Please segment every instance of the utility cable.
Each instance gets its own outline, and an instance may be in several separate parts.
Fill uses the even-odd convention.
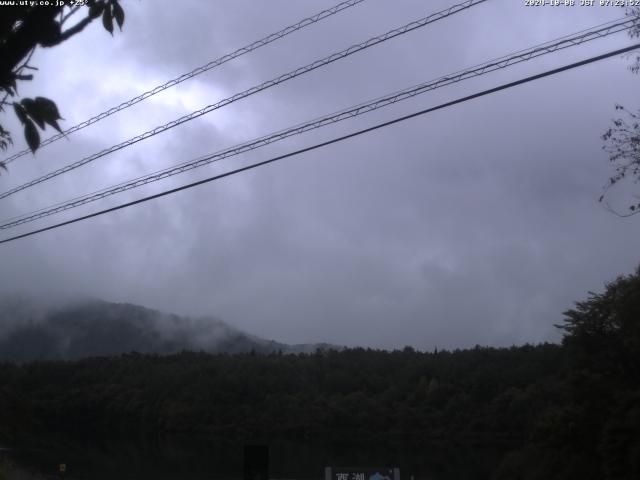
[[[286,36],[360,3],[366,0],[347,0],[300,21],[230,53],[222,56],[169,81],[105,111],[46,139],[41,142],[39,148],[43,147],[112,115],[136,104],[156,94],[241,56],[258,49]],[[5,159],[3,163],[8,164],[25,155],[30,154],[31,150],[27,148]]]
[[[523,84],[599,61],[640,48],[640,43],[631,46],[616,50],[534,75],[473,94],[388,121],[339,137],[279,156],[217,175],[169,190],[76,218],[1,240],[0,244],[6,243],[65,226],[108,213],[126,208],[201,185],[275,162],[333,144],[398,123],[477,98],[491,94]]]
[[[443,19],[479,4],[488,0],[468,0],[462,3],[457,4],[446,9],[387,32],[316,61],[270,80],[184,116],[125,141],[94,154],[4,192],[0,194],[1,199],[75,169],[104,156],[166,131],[170,129],[254,94],[299,76],[373,46]]]
[[[439,88],[551,53],[623,31],[633,27],[635,21],[622,18],[615,22],[611,22],[578,32],[572,36],[564,36],[558,41],[552,41],[507,55],[446,76],[381,97],[286,129],[215,153],[209,154],[112,186],[33,211],[0,221],[0,231],[33,221],[160,180],[274,143],[283,139],[364,114]]]

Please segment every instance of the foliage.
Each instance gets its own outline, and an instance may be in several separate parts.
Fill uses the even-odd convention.
[[[634,274],[620,277],[606,286],[605,292],[599,294],[590,292],[588,300],[577,302],[575,308],[565,312],[565,323],[561,327],[566,333],[564,343],[575,350],[574,357],[592,372],[621,379],[633,378],[633,372],[640,372],[640,266]]]
[[[0,94],[2,98],[0,105],[0,111],[11,104],[24,129],[24,134],[29,147],[34,153],[40,144],[40,135],[37,128],[43,130],[47,124],[61,132],[57,120],[61,119],[56,104],[51,100],[43,97],[25,98],[18,102],[8,102],[8,97],[18,97],[18,82],[32,80],[33,74],[25,74],[23,70],[38,70],[29,64],[32,54],[38,46],[48,48],[58,45],[79,33],[94,20],[101,16],[104,28],[113,35],[113,21],[122,29],[125,17],[124,11],[117,0],[88,0],[85,6],[61,5],[35,6],[30,2],[14,2],[17,4],[3,6],[0,21]],[[12,142],[11,133],[0,124],[0,149],[6,150]],[[68,28],[62,28],[70,18],[76,18],[78,12],[85,12],[84,17]],[[0,167],[7,168],[0,161]]]
[[[13,437],[26,433],[65,432],[80,436],[119,434],[127,436],[187,433],[204,433],[239,441],[275,436],[295,439],[322,438],[334,441],[349,438],[353,441],[398,441],[444,449],[451,444],[495,446],[504,452],[525,446],[540,413],[569,398],[561,365],[566,363],[564,347],[548,344],[498,349],[478,347],[468,350],[421,353],[409,348],[391,352],[357,348],[340,351],[318,351],[313,354],[228,355],[187,352],[168,356],[129,354],[118,357],[91,358],[73,362],[49,362],[18,365],[6,364],[0,368],[0,383],[9,393],[0,411],[13,412],[0,419],[0,425],[13,424]]]
[[[569,425],[576,436],[573,441],[562,443],[562,448],[569,455],[586,454],[596,465],[599,478],[610,479],[638,478],[640,474],[640,382],[638,375],[640,364],[640,266],[634,274],[620,277],[606,285],[605,291],[599,294],[590,292],[588,299],[576,303],[574,308],[565,313],[565,321],[561,328],[566,332],[563,342],[570,360],[568,375],[571,387],[572,401],[566,408],[566,421],[562,424]],[[561,429],[553,429],[547,440],[557,438]]]
[[[640,19],[640,7],[636,6],[628,9],[626,15],[636,19]],[[640,38],[640,22],[637,22],[634,27],[630,30],[629,34],[631,38]],[[640,72],[640,54],[636,54],[635,63],[630,66],[630,70],[634,73]]]
[[[9,480],[9,476],[11,468],[9,461],[4,459],[0,459],[0,480]]]
[[[615,107],[616,111],[623,113],[626,118],[620,117],[613,119],[613,125],[602,135],[602,139],[606,142],[603,148],[608,154],[615,173],[609,178],[603,195],[599,198],[599,202],[605,202],[609,210],[621,216],[630,216],[640,212],[640,197],[635,196],[636,200],[632,201],[626,214],[620,214],[608,205],[605,198],[610,188],[618,184],[625,179],[634,179],[636,183],[640,180],[640,112],[634,113],[618,103]],[[627,10],[627,15],[637,19],[635,26],[629,30],[629,36],[633,38],[640,37],[640,7],[634,7]],[[630,70],[636,74],[640,72],[640,55],[636,55],[634,63],[630,66]]]
[[[617,118],[613,120],[613,126],[606,131],[602,138],[607,142],[603,148],[609,155],[609,160],[614,166],[615,174],[610,177],[604,194],[600,197],[599,201],[602,202],[605,197],[606,191],[626,178],[635,178],[636,182],[640,180],[640,118],[638,113],[633,113],[621,105],[616,105],[616,110],[624,112],[627,118]],[[629,213],[623,216],[633,215],[640,212],[640,200],[628,206]]]

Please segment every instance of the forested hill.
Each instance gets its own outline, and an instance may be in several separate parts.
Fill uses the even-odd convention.
[[[229,354],[182,353],[168,356],[131,354],[115,357],[91,358],[73,362],[52,362],[17,365],[5,364],[0,370],[0,387],[5,404],[0,404],[0,410],[13,413],[4,420],[31,431],[97,432],[156,433],[209,433],[229,438],[281,435],[297,437],[338,437],[345,435],[354,440],[396,438],[430,441],[449,439],[471,439],[475,441],[523,442],[542,412],[566,401],[569,394],[565,387],[567,355],[559,345],[547,344],[506,349],[478,348],[453,352],[421,353],[409,348],[394,352],[358,349],[300,354]]]
[[[227,354],[183,353],[167,356],[132,354],[75,361],[0,365],[0,444],[19,444],[25,436],[33,438],[62,434],[79,438],[155,438],[172,434],[207,434],[226,442],[252,442],[273,438],[385,443],[418,446],[426,452],[491,449],[499,455],[490,472],[478,472],[478,478],[515,479],[557,478],[570,479],[635,478],[600,475],[606,467],[638,472],[637,458],[640,445],[639,389],[575,365],[570,347],[547,344],[504,349],[482,348],[451,352],[420,353],[408,348],[393,352],[357,349],[300,354]],[[522,471],[538,472],[544,476],[517,476]]]
[[[640,269],[633,275],[618,278],[601,294],[594,294],[565,313],[562,344],[431,352],[418,352],[410,348],[391,352],[366,349],[320,350],[310,354],[214,354],[184,352],[166,356],[136,353],[66,362],[0,363],[0,444],[18,444],[24,436],[34,438],[63,433],[79,438],[146,435],[154,438],[175,433],[204,433],[226,440],[252,441],[280,436],[291,439],[322,438],[364,442],[402,442],[420,445],[425,454],[439,448],[455,452],[461,444],[477,449],[492,446],[499,455],[478,478],[535,480],[549,478],[591,480],[640,479]]]
[[[0,302],[0,361],[70,360],[96,356],[109,356],[132,352],[164,354],[178,353],[182,350],[233,353],[251,352],[266,353],[282,351],[286,353],[312,352],[319,348],[330,348],[325,344],[310,344],[290,345],[260,338],[241,331],[216,318],[189,318],[165,313],[135,305],[113,303],[97,300],[89,300],[66,303],[57,307],[37,307],[29,300],[22,298],[7,298]]]

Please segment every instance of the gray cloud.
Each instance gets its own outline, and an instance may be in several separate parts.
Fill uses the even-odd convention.
[[[620,273],[630,272],[640,260],[636,246],[640,225],[636,219],[622,220],[604,211],[596,201],[609,170],[599,137],[607,127],[616,101],[634,107],[638,78],[627,71],[625,60],[614,59],[458,106],[337,145],[140,206],[0,247],[2,290],[86,295],[135,303],[182,314],[214,315],[258,335],[286,342],[321,342],[388,347],[449,348],[482,344],[503,345],[559,339],[552,323],[560,322],[562,310]],[[602,8],[526,8],[518,2],[489,2],[472,10],[244,100],[0,203],[0,214],[4,218],[176,163],[417,83],[620,16],[622,10]],[[184,2],[184,8],[156,1],[127,3],[126,29],[112,38],[97,24],[64,46],[37,54],[38,79],[22,93],[46,95],[58,101],[68,126],[333,3],[329,2],[232,2],[223,7],[205,2]],[[11,165],[10,173],[0,178],[3,187],[14,185],[368,37],[445,7],[448,1],[398,3],[371,1],[186,83]],[[318,131],[60,216],[66,218],[275,155],[484,88],[627,44],[623,35],[427,94],[403,105]]]

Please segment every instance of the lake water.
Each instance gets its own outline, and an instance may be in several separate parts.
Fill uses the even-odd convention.
[[[72,480],[112,480],[117,479],[158,480],[242,479],[244,445],[206,437],[174,437],[165,438],[130,438],[126,440],[66,439],[40,439],[28,447],[24,445],[11,454],[11,459],[23,469],[38,475],[58,476],[58,464],[66,464],[65,478]],[[325,466],[344,467],[400,467],[402,480],[415,476],[415,480],[456,480],[489,478],[489,473],[500,459],[500,455],[485,448],[453,446],[443,447],[419,447],[396,443],[367,443],[346,440],[339,442],[272,440],[266,442],[262,439],[254,443],[269,444],[269,477],[276,479],[323,479]]]

